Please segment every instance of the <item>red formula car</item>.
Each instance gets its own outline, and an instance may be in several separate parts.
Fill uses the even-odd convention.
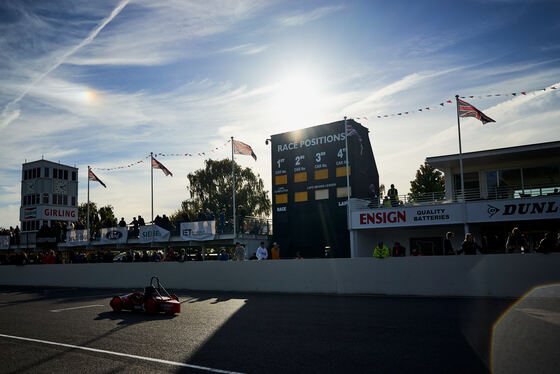
[[[171,314],[180,313],[180,304],[177,296],[173,295],[170,295],[161,283],[158,277],[155,276],[151,278],[150,283],[144,290],[144,292],[138,291],[126,295],[113,297],[110,302],[110,305],[115,312],[119,312],[123,310],[140,311],[144,311],[150,314],[161,313]]]

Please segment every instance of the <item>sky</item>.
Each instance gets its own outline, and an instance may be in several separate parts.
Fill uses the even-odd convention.
[[[259,174],[271,192],[270,146],[264,143],[270,135],[353,117],[368,128],[382,184],[395,184],[401,194],[407,192],[417,169],[427,157],[458,153],[456,106],[438,104],[457,95],[476,96],[468,101],[497,122],[485,125],[470,117],[461,121],[463,152],[560,140],[560,90],[547,89],[526,95],[485,97],[490,94],[534,91],[560,85],[560,1],[487,0],[454,2],[444,1],[312,1],[210,0],[206,1],[98,0],[38,1],[0,0],[0,228],[19,225],[22,163],[42,159],[79,167],[79,203],[87,202],[87,168],[89,164],[108,188],[92,183],[89,197],[100,206],[113,205],[117,217],[150,216],[150,164],[137,162],[152,153],[190,154],[194,157],[162,157],[158,158],[173,174],[172,178],[154,170],[154,214],[172,214],[188,196],[186,175],[203,167],[205,157],[220,159],[231,156],[230,136],[251,145],[259,160],[237,155],[236,161]],[[390,116],[407,111],[415,114]]]

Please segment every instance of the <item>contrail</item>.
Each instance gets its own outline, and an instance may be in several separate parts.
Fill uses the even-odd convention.
[[[91,43],[98,34],[102,31],[105,26],[115,18],[130,1],[131,0],[123,0],[118,5],[111,13],[108,17],[103,20],[85,39],[65,53],[51,66],[23,90],[21,94],[5,106],[0,117],[0,129],[5,127],[19,116],[19,111],[12,111],[12,108],[29,93],[32,88],[54,70],[60,66],[66,59],[83,47]]]

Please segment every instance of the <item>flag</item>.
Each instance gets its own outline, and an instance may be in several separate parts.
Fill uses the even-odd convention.
[[[457,100],[459,108],[459,117],[474,117],[480,120],[484,124],[491,122],[495,122],[495,121],[470,104],[462,100],[458,99]]]
[[[362,137],[361,136],[353,127],[350,123],[346,125],[347,137],[356,136],[358,139],[360,143],[360,155],[362,155],[363,151]]]
[[[249,155],[253,157],[256,162],[257,158],[257,157],[250,146],[242,142],[235,140],[233,140],[233,142],[234,154]]]
[[[90,167],[89,172],[89,177],[88,175],[89,181],[95,181],[99,182],[102,186],[106,188],[106,186],[93,172]]]
[[[158,169],[162,170],[165,175],[167,176],[171,175],[172,176],[174,175],[161,163],[156,159],[152,157],[152,169]]]

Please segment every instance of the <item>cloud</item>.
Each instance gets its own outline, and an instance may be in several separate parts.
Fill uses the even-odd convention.
[[[72,57],[68,62],[78,65],[141,65],[148,66],[165,64],[185,57],[199,58],[210,53],[201,46],[213,36],[226,32],[239,23],[249,18],[268,4],[264,1],[252,0],[235,1],[217,0],[201,2],[197,1],[174,1],[158,2],[143,0],[132,4],[129,12],[123,21],[116,24],[86,50]]]
[[[344,7],[340,5],[341,6],[329,6],[317,8],[308,12],[282,17],[278,21],[281,25],[288,26],[299,26],[316,20],[324,17],[330,14],[338,11],[344,9]]]
[[[266,50],[269,46],[268,44],[260,45],[256,45],[249,43],[247,44],[243,44],[232,47],[226,48],[219,51],[218,53],[231,53],[233,52],[238,53],[242,55],[251,55],[260,53]]]
[[[10,109],[26,96],[29,91],[39,82],[49,75],[52,71],[56,69],[70,57],[79,50],[93,41],[98,34],[106,27],[108,23],[112,21],[122,10],[129,2],[131,0],[121,0],[121,1],[108,17],[102,20],[98,26],[94,30],[90,32],[88,36],[79,43],[55,59],[54,63],[37,77],[14,99],[4,108],[0,116],[1,121],[0,124],[0,130],[8,125],[18,116],[14,116],[15,111]]]

